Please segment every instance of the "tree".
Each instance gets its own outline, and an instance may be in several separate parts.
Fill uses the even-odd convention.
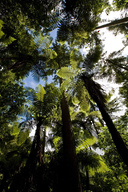
[[[29,130],[31,125],[32,127],[32,124],[35,124],[36,128],[35,136],[34,137],[31,148],[30,153],[25,166],[22,173],[22,180],[20,177],[18,182],[20,184],[16,186],[14,182],[13,185],[12,184],[10,191],[18,190],[23,191],[30,191],[36,184],[36,191],[40,191],[45,188],[46,191],[49,191],[49,187],[42,178],[42,175],[46,173],[44,173],[43,162],[45,145],[46,129],[46,125],[47,127],[50,123],[52,115],[53,115],[52,112],[54,112],[54,108],[55,108],[58,101],[57,100],[58,95],[57,94],[58,90],[53,84],[45,85],[45,89],[40,85],[37,86],[36,91],[35,91],[30,88],[28,90],[28,98],[31,99],[32,104],[33,105],[29,107],[29,111],[31,112],[30,117],[32,117],[35,119],[30,121],[30,119],[23,123],[20,125],[26,129],[28,126]],[[42,139],[41,133],[43,128],[44,130],[44,134]],[[35,182],[37,176],[38,177],[38,181],[35,185]],[[44,182],[44,186],[43,187],[42,182]],[[51,98],[51,93],[52,95],[52,101]],[[24,182],[24,187],[22,186],[23,184]],[[46,93],[45,91],[46,88]]]
[[[105,104],[105,98],[102,92],[101,92],[102,90],[99,84],[94,82],[91,78],[91,75],[88,75],[86,71],[86,73],[82,72],[84,74],[79,75],[82,80],[84,83],[84,85],[89,94],[92,99],[92,100],[96,102],[99,109],[106,124],[107,125],[110,132],[112,136],[114,142],[116,146],[118,151],[126,165],[128,165],[127,160],[127,158],[125,154],[127,154],[128,152],[127,148],[121,137],[119,133],[116,129],[114,124],[113,124],[112,120],[107,111]],[[68,73],[72,74],[72,78],[73,76],[77,76],[77,74],[80,74],[80,70],[76,71],[71,68],[61,68],[63,69],[59,70],[57,74],[62,77],[65,78],[65,77],[68,78]],[[92,61],[92,63],[94,63],[96,62],[96,58],[94,57]],[[88,62],[89,58],[89,56],[87,59]],[[64,73],[68,72],[67,73],[67,74]],[[69,80],[71,78],[70,76]]]
[[[61,101],[62,120],[62,132],[63,142],[64,168],[63,172],[64,174],[63,188],[62,191],[73,191],[80,192],[81,190],[80,178],[79,173],[78,164],[76,155],[75,144],[74,135],[73,133],[71,120],[68,103],[66,96],[65,90],[62,90]],[[58,65],[58,69],[69,64],[70,60],[69,53],[69,51],[65,45],[61,46],[59,44],[55,44],[54,47],[55,52],[56,50],[57,55],[56,59],[55,59]],[[59,77],[60,85],[60,87],[62,83],[62,79],[60,78]],[[63,56],[65,56],[65,60],[63,60]]]
[[[127,166],[128,166],[128,161],[127,157],[128,157],[126,154],[128,154],[128,150],[126,146],[119,133],[115,127],[115,126],[112,121],[106,109],[105,103],[105,99],[101,91],[101,89],[100,85],[94,82],[91,78],[84,75],[83,74],[82,78],[85,84],[85,86],[93,100],[96,102],[99,109],[106,124],[111,134],[113,140],[119,153],[122,158],[122,159]]]
[[[63,15],[64,15],[60,21],[60,23],[58,33],[58,40],[61,41],[66,41],[70,44],[79,45],[84,45],[87,39],[89,38],[90,34],[95,28],[97,24],[100,19],[100,15],[105,8],[107,7],[108,3],[108,1],[92,1],[91,3],[88,1],[81,1],[77,0],[73,1],[71,0],[69,1],[62,1],[62,11]]]
[[[18,125],[19,125],[19,122],[14,121],[13,123],[9,124],[2,125],[1,129],[0,130],[0,150],[1,150],[0,167],[1,176],[0,183],[0,190],[2,191],[6,190],[7,192],[8,190],[12,184],[16,175],[21,172],[22,168],[26,162],[27,157],[28,159],[28,154],[30,149],[31,143],[31,141],[29,137],[29,133],[27,129],[27,131],[21,131]],[[15,186],[17,186],[17,182],[16,181]]]
[[[56,6],[58,3],[58,1],[49,1],[49,3],[44,2],[46,1],[36,2],[37,1],[31,2],[33,3],[28,2],[24,4],[22,2],[16,1],[17,2],[9,1],[10,2],[4,1],[6,2],[2,1],[0,2],[1,6],[0,12],[2,16],[1,20],[2,24],[2,31],[5,35],[2,35],[1,41],[7,42],[8,41],[7,40],[11,42],[7,47],[6,45],[7,43],[2,47],[0,49],[0,53],[1,57],[0,60],[0,64],[2,68],[7,70],[12,69],[14,73],[15,72],[17,79],[22,78],[29,73],[29,71],[33,69],[31,68],[36,68],[37,63],[41,62],[40,61],[40,60],[45,61],[47,56],[46,55],[46,50],[45,53],[44,53],[45,47],[41,49],[39,46],[39,42],[35,42],[36,36],[41,36],[45,38],[39,40],[44,42],[41,43],[45,44],[44,41],[46,41],[47,37],[46,32],[53,29],[52,23],[56,24],[57,20],[56,10]],[[46,31],[44,32],[41,31],[41,28],[45,28]],[[38,10],[38,14],[37,16],[37,11],[35,15],[35,10]],[[45,75],[45,71],[42,70],[43,75]],[[42,13],[41,15],[39,11],[39,10],[39,8]],[[44,54],[42,56],[41,52],[41,50]],[[13,41],[12,43],[12,39],[13,37]],[[39,54],[39,50],[40,48],[40,52]],[[50,56],[48,53],[48,57]]]
[[[33,101],[27,107],[30,112],[25,123],[21,123],[21,130],[17,135],[17,142],[22,142],[27,139],[29,132],[24,130],[30,127],[30,123],[35,123],[37,130],[29,152],[29,156],[27,162],[23,161],[22,170],[18,172],[19,178],[16,179],[17,174],[12,174],[6,177],[9,181],[8,188],[13,191],[19,190],[34,191],[39,191],[43,190],[47,192],[52,190],[56,192],[60,191],[81,192],[81,182],[83,185],[83,190],[95,190],[93,187],[95,183],[97,192],[103,189],[97,186],[95,180],[89,185],[89,181],[90,167],[96,168],[97,164],[95,160],[99,158],[88,150],[80,154],[80,160],[77,155],[78,146],[85,144],[88,140],[84,140],[78,133],[87,126],[86,130],[91,131],[92,128],[98,136],[104,124],[99,112],[95,112],[99,109],[107,125],[119,152],[122,156],[125,163],[127,164],[127,149],[120,135],[116,129],[107,110],[104,96],[99,85],[92,80],[92,76],[96,72],[100,65],[98,62],[101,57],[103,47],[97,31],[94,31],[100,20],[100,15],[109,3],[105,0],[101,1],[81,1],[77,0],[73,1],[35,1],[23,3],[16,0],[14,4],[13,0],[8,2],[4,0],[0,2],[1,7],[0,12],[2,16],[2,21],[0,21],[0,40],[2,45],[0,49],[1,57],[0,61],[2,78],[9,74],[15,74],[14,80],[20,80],[31,71],[39,79],[40,77],[47,79],[48,75],[53,75],[54,83],[60,86],[59,93],[54,85],[46,86],[44,91],[43,87],[38,85],[39,92],[29,89],[29,95],[28,99]],[[19,100],[20,106],[23,104],[22,95],[22,87],[20,81],[10,82],[8,80],[6,84],[12,85],[9,90],[5,89],[4,82],[1,87],[8,91],[3,95],[2,100],[5,104],[9,102],[7,95],[13,95],[12,91],[16,91],[17,100],[14,112],[6,119],[4,115],[4,109],[7,113],[12,105],[6,105],[6,109],[2,106],[1,108],[2,118],[8,123],[3,126],[1,130],[5,128],[10,122],[15,120],[20,111],[17,106]],[[118,80],[121,82],[126,82],[127,72],[127,65],[123,63],[127,58],[114,58],[112,57],[104,60],[110,65],[108,67],[111,72],[112,76],[120,71]],[[57,132],[57,137],[52,136],[55,151],[50,154],[45,153],[46,135],[46,126],[54,127]],[[52,45],[52,38],[50,38],[48,32],[58,27],[58,33],[57,40]],[[77,50],[83,46],[88,48],[85,57]],[[85,173],[80,177],[87,180],[86,184],[80,181],[79,167]],[[126,96],[127,91],[123,88],[122,93]],[[7,180],[2,180],[5,182],[2,189],[6,190],[5,184]],[[106,183],[103,181],[104,189],[106,189]],[[105,178],[109,181],[108,177],[106,172]],[[46,90],[51,94],[44,94]],[[43,128],[43,135],[41,138],[41,131]],[[104,177],[97,174],[102,180]],[[86,162],[90,159],[90,165]],[[19,186],[14,187],[16,182]],[[83,168],[79,166],[81,162]],[[112,171],[113,175],[117,171]],[[33,118],[32,122],[29,117]],[[16,90],[20,91],[20,95]],[[59,149],[56,148],[59,144]],[[57,173],[54,169],[57,168]],[[6,136],[4,138],[6,142]],[[9,71],[11,68],[12,72]]]
[[[22,107],[26,100],[25,97],[26,93],[22,83],[21,81],[16,81],[15,78],[15,74],[10,71],[3,73],[3,71],[0,71],[0,90],[0,117],[1,115],[0,121],[1,127],[5,125],[6,124],[10,123],[10,124],[17,119],[17,115],[21,113]]]
[[[104,154],[103,157],[106,163],[110,169],[107,175],[104,175],[105,178],[106,176],[107,184],[104,179],[102,185],[103,187],[107,186],[108,180],[108,179],[110,180],[109,184],[110,183],[111,190],[127,191],[127,185],[128,187],[127,181],[128,183],[127,174],[127,167],[122,161],[122,160],[119,155],[115,149],[115,146],[113,142],[109,132],[106,126],[101,130],[103,130],[102,133],[99,134],[99,145],[100,149],[104,150]],[[126,115],[124,115],[116,121],[115,122],[117,128],[123,139],[126,143],[127,145],[127,136],[125,133],[127,125]],[[112,180],[110,179],[109,179],[110,173],[111,175]],[[99,183],[101,182],[99,181],[98,181]],[[98,178],[98,175],[97,176]],[[107,192],[107,189],[106,190]],[[110,192],[110,189],[109,190]]]

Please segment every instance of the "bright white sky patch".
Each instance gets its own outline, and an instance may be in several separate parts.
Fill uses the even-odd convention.
[[[107,56],[114,51],[117,51],[123,48],[124,46],[122,42],[124,38],[125,38],[123,34],[118,34],[116,37],[113,33],[113,32],[108,31],[107,28],[103,28],[98,30],[101,35],[101,37],[103,41],[104,47],[104,51],[107,51]],[[108,16],[105,12],[105,11],[102,13],[101,18],[102,20],[106,20],[106,22],[104,23],[99,23],[99,26],[110,22],[111,21],[117,19],[122,19],[120,18],[125,17],[125,11],[123,10],[124,11],[120,11],[110,12],[110,13]],[[127,47],[124,52],[125,56],[128,52],[128,47]]]

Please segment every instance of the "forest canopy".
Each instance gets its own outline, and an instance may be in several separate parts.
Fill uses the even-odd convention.
[[[123,52],[128,45],[128,19],[127,14],[128,2],[123,0],[115,0],[111,1],[105,0],[35,0],[22,2],[22,0],[1,0],[0,3],[0,192],[98,192],[115,192],[128,191],[128,92],[128,56]],[[111,31],[117,38],[123,35],[123,47],[116,51],[107,54],[104,46],[104,40],[100,31],[103,27],[106,29],[105,33]],[[121,16],[104,24],[102,18],[102,13],[110,14],[116,11],[126,13]],[[24,85],[24,79],[31,75],[38,84],[36,88]],[[108,90],[103,86],[104,80],[110,85]],[[118,86],[118,95],[114,93],[117,91],[113,85]],[[27,82],[30,86],[33,82]],[[44,84],[40,84],[43,80]]]

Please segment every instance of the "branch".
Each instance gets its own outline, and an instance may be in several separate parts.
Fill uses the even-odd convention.
[[[115,20],[109,23],[96,27],[95,30],[98,29],[99,29],[112,26],[117,25],[128,22],[128,17],[126,17],[122,19]]]
[[[107,59],[106,61],[112,64],[113,65],[123,69],[128,71],[128,67],[123,66],[116,63],[116,65],[114,61]]]

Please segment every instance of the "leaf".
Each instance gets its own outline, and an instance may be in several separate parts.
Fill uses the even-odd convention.
[[[70,63],[73,68],[76,68],[79,62],[80,63],[82,60],[82,56],[78,49],[76,48],[75,48],[71,51],[70,56]]]
[[[13,135],[19,135],[17,134],[21,131],[20,130],[18,127],[18,123],[16,123],[12,126],[10,134]]]
[[[72,102],[74,105],[78,105],[80,103],[79,99],[75,96],[72,97]]]
[[[78,74],[79,70],[80,69],[74,69],[70,67],[63,67],[57,71],[57,76],[58,76],[64,79],[68,79],[74,77]]]
[[[1,19],[0,21],[0,39],[4,34],[5,33],[1,30],[3,26],[4,23]]]
[[[24,143],[29,136],[29,130],[25,131],[21,131],[18,136],[17,141],[18,145],[20,145]]]
[[[3,26],[4,22],[1,20],[0,21],[0,30]]]
[[[79,152],[81,150],[86,149],[90,146],[91,146],[98,141],[97,140],[95,137],[91,136],[91,137],[85,140],[79,145],[77,146],[76,151]]]
[[[10,36],[2,42],[6,45],[8,45],[12,43],[12,42],[16,40],[16,39]]]
[[[98,170],[96,171],[99,172],[106,172],[110,170],[105,163],[101,157],[99,155],[100,162],[100,166]]]
[[[98,111],[93,111],[89,113],[88,116],[94,116],[100,118],[101,118],[101,113]]]
[[[99,161],[98,159],[99,163],[98,167],[95,168],[91,167],[90,167],[89,171],[92,176],[96,174],[94,173],[98,173],[96,172],[100,173],[104,173],[108,171],[110,171],[110,170],[103,160],[100,156],[100,154],[98,157]]]
[[[73,108],[75,107],[71,107],[69,108],[70,110],[70,114],[71,120],[74,120],[76,116],[79,112],[80,111],[77,111]]]
[[[1,29],[0,32],[0,38],[3,38],[1,37],[5,34],[4,33]]]
[[[54,59],[56,56],[57,58],[57,54],[54,50],[48,49],[48,54],[50,59]]]
[[[61,139],[61,137],[57,137],[53,139],[53,143],[54,143],[55,150],[57,150],[60,144],[59,143]]]
[[[10,36],[7,38],[6,37],[5,33],[1,30],[3,26],[4,23],[1,19],[0,21],[0,39],[1,43],[2,43],[7,46],[8,45],[12,43],[12,42],[16,40],[16,39]]]
[[[78,104],[80,104],[80,108],[82,112],[86,112],[90,110],[90,105],[85,98]]]
[[[79,34],[79,32],[75,32],[75,35],[80,38],[88,39],[88,33],[84,31],[82,33],[82,30]]]
[[[44,96],[46,93],[42,85],[40,83],[36,88],[37,93],[36,94],[38,100],[42,102],[43,102]]]

